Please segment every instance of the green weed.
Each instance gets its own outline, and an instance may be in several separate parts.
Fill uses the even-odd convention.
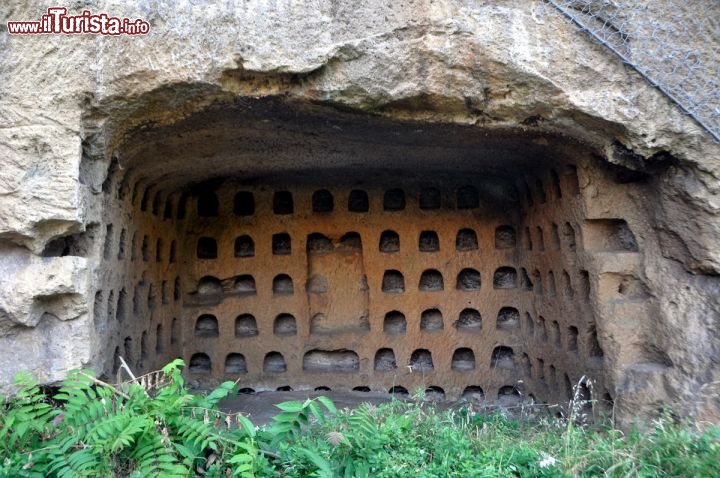
[[[28,374],[17,376],[18,393],[10,400],[0,400],[0,477],[193,477],[414,477],[691,477],[720,476],[720,427],[701,429],[666,415],[651,424],[649,431],[624,434],[607,426],[586,426],[572,412],[568,418],[557,418],[542,412],[516,418],[479,412],[470,405],[442,410],[429,403],[394,400],[378,406],[364,404],[353,410],[338,410],[326,397],[277,404],[279,412],[268,426],[258,428],[240,414],[224,414],[216,407],[222,399],[238,392],[234,383],[226,382],[207,395],[190,395],[181,376],[182,361],[176,360],[155,375],[152,388],[144,378],[120,385],[109,385],[84,372],[73,373],[54,396],[48,398]],[[586,404],[570,405],[571,411]]]

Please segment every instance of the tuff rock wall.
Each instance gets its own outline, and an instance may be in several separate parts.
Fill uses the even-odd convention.
[[[120,355],[142,372],[178,355],[190,362],[189,374],[201,384],[245,374],[248,387],[426,387],[454,398],[466,392],[492,399],[529,395],[547,401],[567,399],[568,387],[585,375],[593,378],[598,399],[613,402],[622,421],[667,405],[680,412],[718,420],[720,225],[720,147],[659,92],[540,1],[490,2],[215,2],[75,2],[69,12],[88,10],[150,21],[151,33],[145,36],[8,35],[6,21],[38,19],[51,4],[11,2],[0,9],[0,380],[6,391],[15,372],[28,369],[46,382],[59,381],[72,367],[89,367],[112,377]],[[278,214],[276,201],[278,192],[293,197],[293,211]],[[382,251],[385,230],[397,234],[399,250]],[[385,203],[401,190],[406,207]],[[290,254],[276,253],[289,238]]]

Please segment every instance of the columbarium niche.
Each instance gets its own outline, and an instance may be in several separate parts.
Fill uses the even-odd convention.
[[[644,336],[619,336],[611,330],[624,318],[647,316],[649,294],[640,269],[645,221],[628,205],[609,208],[584,200],[581,185],[590,181],[620,194],[639,185],[623,180],[595,153],[565,138],[514,131],[482,133],[477,127],[402,123],[269,99],[252,102],[254,108],[214,107],[168,127],[142,129],[129,136],[112,163],[104,187],[104,251],[95,301],[95,322],[108,347],[143,373],[176,357],[185,358],[190,382],[205,388],[229,378],[252,390],[313,389],[388,391],[401,394],[421,387],[436,398],[515,401],[530,394],[545,401],[566,399],[562,381],[593,377],[596,390],[611,397],[615,392],[609,368],[621,363],[651,363],[655,367],[672,367],[667,356]],[[109,355],[104,363],[107,375],[115,374],[120,361]]]

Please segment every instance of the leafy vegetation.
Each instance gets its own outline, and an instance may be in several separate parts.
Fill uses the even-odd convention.
[[[3,402],[0,417],[0,448],[2,452],[0,477],[91,477],[110,476],[185,477],[197,474],[224,476],[227,468],[236,476],[252,476],[258,452],[255,439],[255,428],[245,417],[223,415],[217,411],[217,402],[235,390],[232,382],[225,383],[207,396],[192,395],[186,391],[180,369],[184,362],[175,360],[160,371],[164,382],[152,395],[136,381],[116,387],[101,382],[86,372],[74,372],[50,400],[27,374],[21,374],[17,379],[19,390],[13,400]]]
[[[286,438],[276,452],[280,458],[258,470],[263,476],[316,477],[573,477],[582,476],[655,477],[701,477],[720,476],[720,427],[701,431],[675,423],[668,417],[655,423],[653,429],[644,434],[634,432],[626,436],[615,430],[577,426],[571,421],[556,419],[509,419],[500,414],[490,415],[476,413],[467,407],[456,410],[443,410],[410,402],[394,401],[380,406],[363,405],[354,410],[341,412],[332,419],[311,427],[303,433]]]
[[[621,477],[720,476],[720,427],[699,429],[688,424],[678,424],[668,416],[655,422],[648,432],[624,434],[609,428],[580,426],[575,421],[545,417],[511,419],[499,414],[476,413],[471,406],[441,410],[430,404],[395,400],[378,406],[364,404],[354,410],[338,411],[328,398],[278,403],[279,412],[268,426],[257,428],[241,415],[226,415],[217,409],[218,401],[237,392],[235,385],[228,381],[206,396],[191,395],[185,387],[180,370],[183,361],[176,360],[160,371],[160,386],[140,386],[141,380],[116,386],[105,384],[84,371],[73,374],[51,399],[25,374],[18,377],[19,393],[11,400],[0,403],[0,477],[180,476],[379,477],[553,477],[616,476]]]

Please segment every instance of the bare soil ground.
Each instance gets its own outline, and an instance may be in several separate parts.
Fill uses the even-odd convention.
[[[242,412],[256,425],[264,425],[270,422],[272,417],[281,412],[274,404],[292,400],[301,401],[323,395],[331,399],[338,409],[354,408],[363,403],[379,404],[392,400],[392,396],[386,393],[378,392],[334,391],[317,391],[307,390],[305,391],[289,391],[285,392],[275,391],[268,391],[251,394],[239,394],[235,397],[224,400],[219,404],[222,411],[229,412]]]

